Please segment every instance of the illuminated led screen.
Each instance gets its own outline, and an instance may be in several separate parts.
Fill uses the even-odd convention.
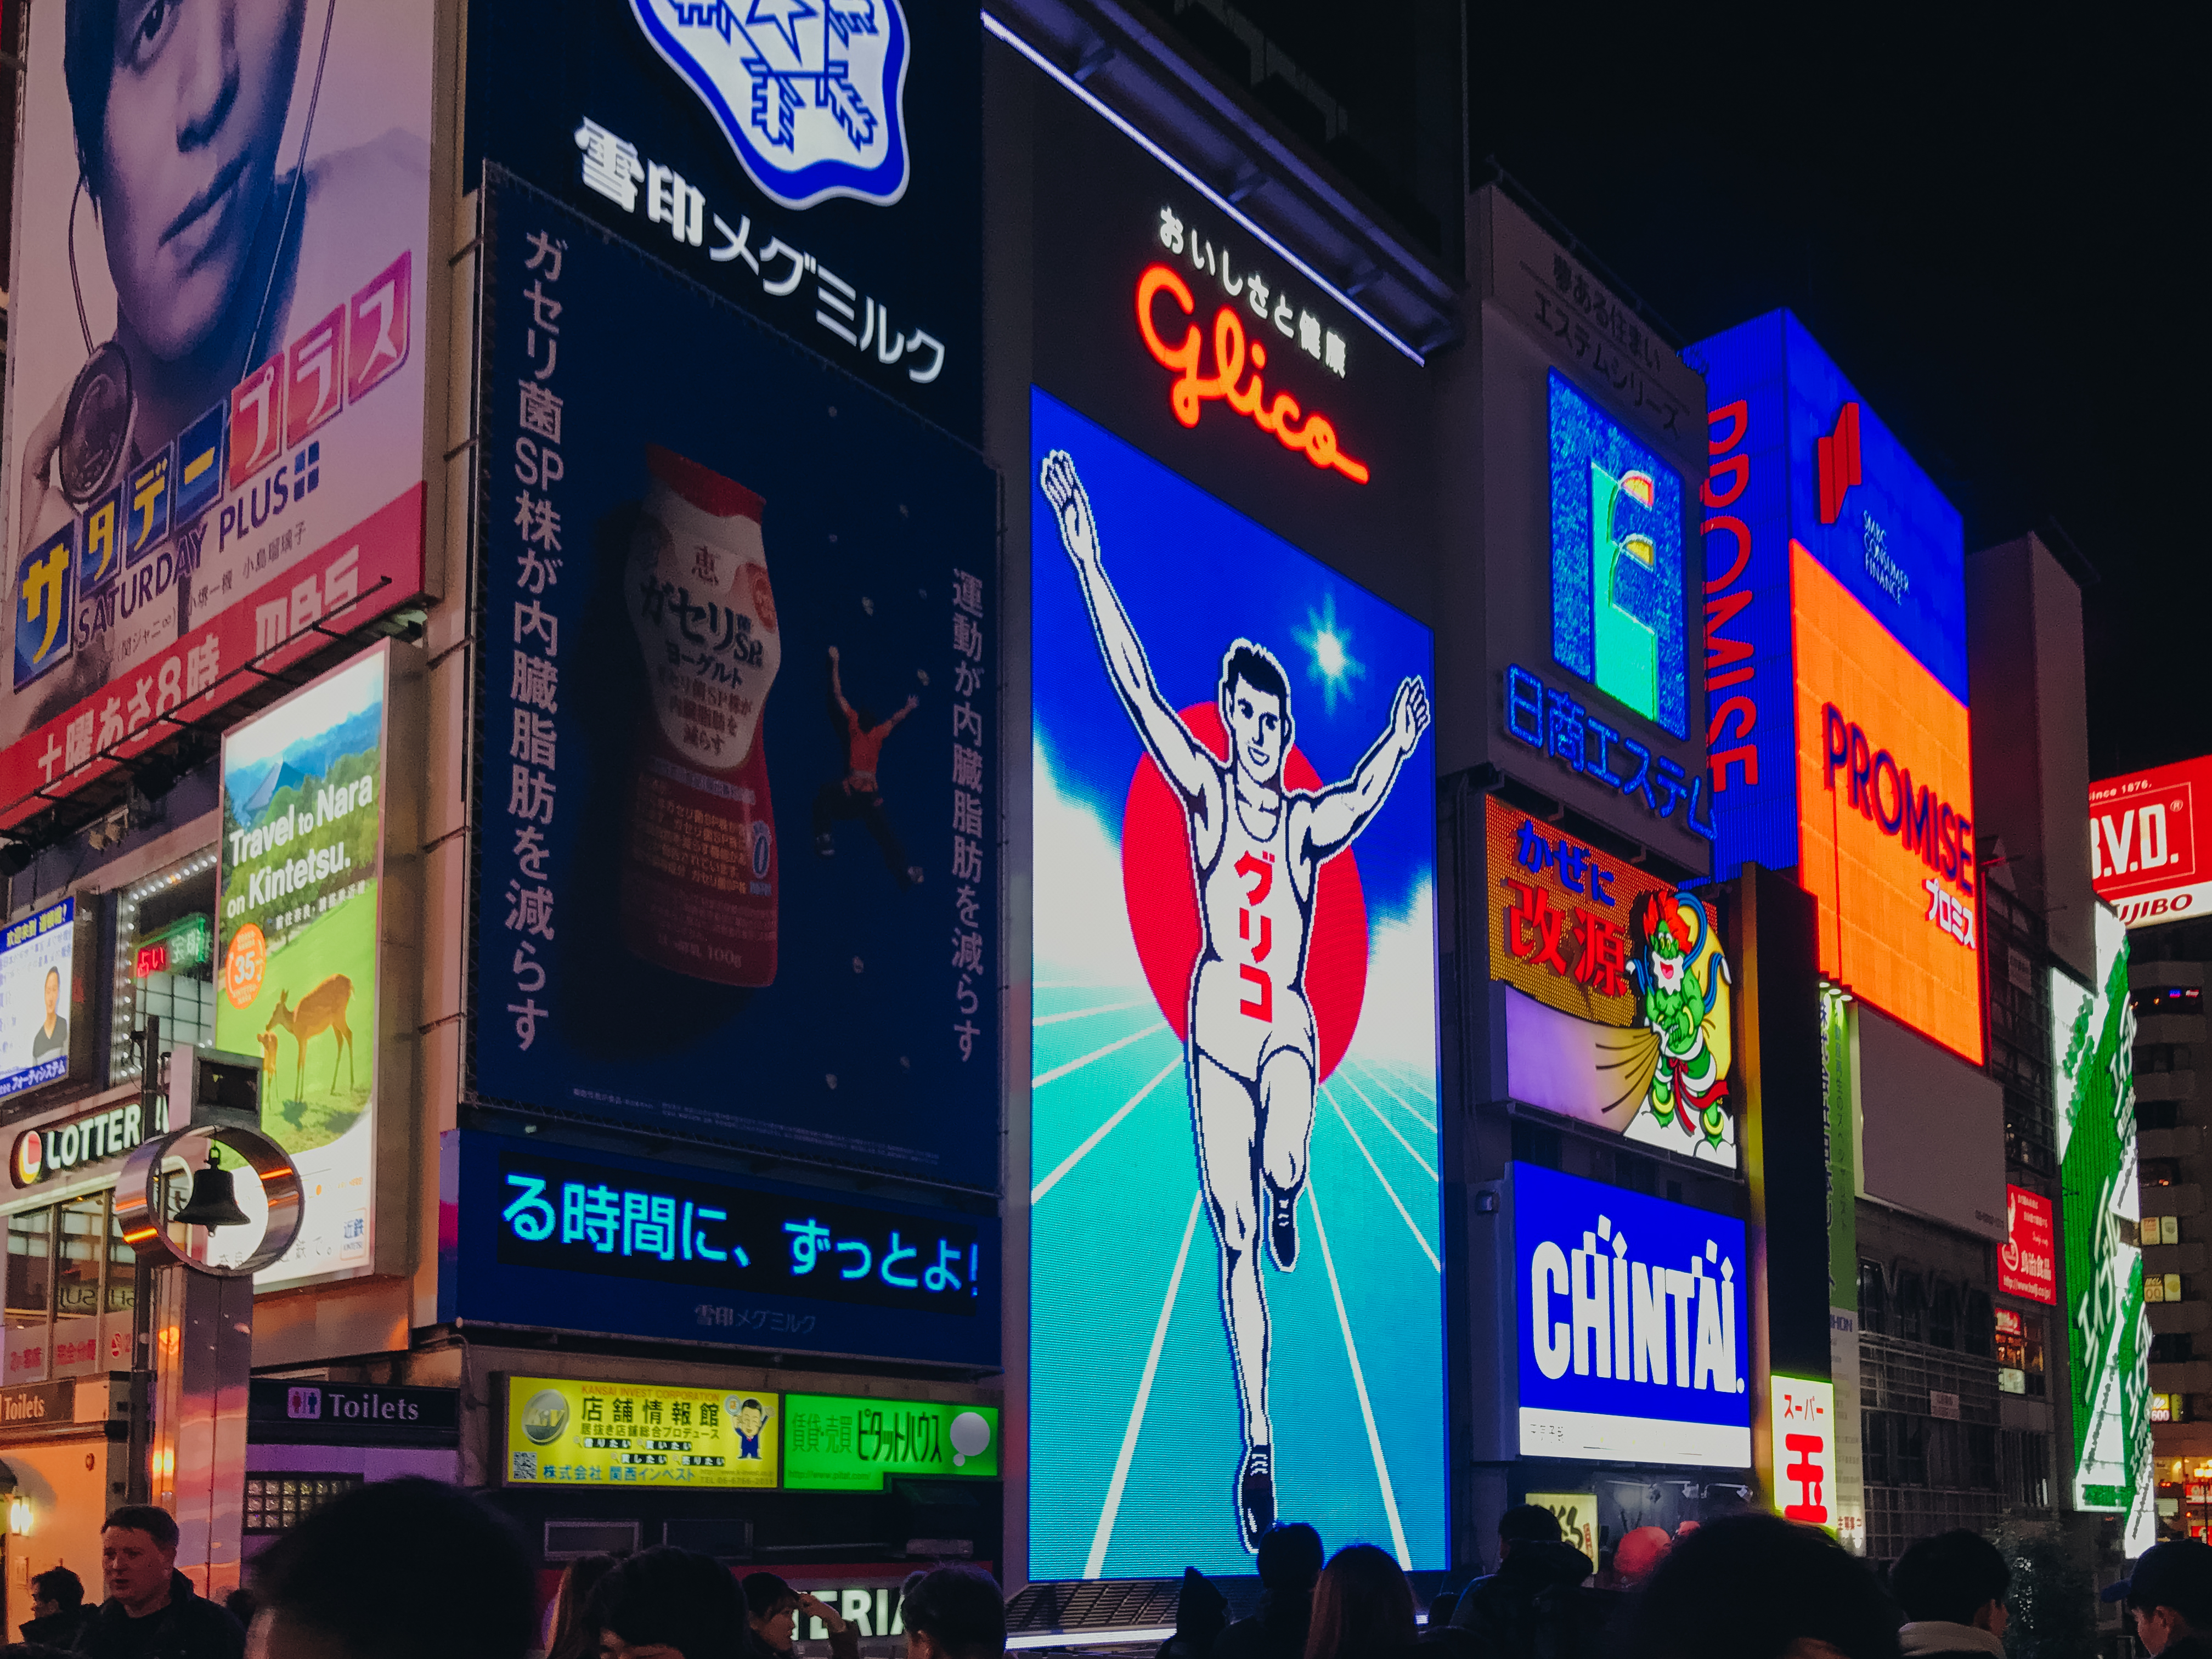
[[[1747,1234],[1741,1220],[1518,1162],[1511,1166],[1520,1451],[1523,1455],[1744,1468],[1752,1463]]]
[[[1968,710],[1875,619],[1858,599],[1802,548],[1792,546],[1791,569],[1796,653],[1796,766],[1801,810],[1800,884],[1819,899],[1819,965],[1824,975],[1977,1066],[1984,1059]]]
[[[1331,1543],[1369,1539],[1414,1570],[1448,1563],[1434,969],[1434,752],[1426,728],[1431,634],[1040,391],[1030,399],[1035,797],[1029,1574],[1038,1580],[1253,1572],[1256,1528],[1274,1516],[1311,1522]]]
[[[1549,376],[1550,515],[1552,544],[1553,654],[1559,664],[1679,738],[1688,734],[1681,484],[1678,473],[1553,370]]]
[[[2138,1164],[2132,1062],[2135,1027],[2128,988],[2128,941],[2124,924],[2102,904],[2096,913],[2097,980],[2089,988],[2056,971],[2051,980],[2051,1033],[2064,1215],[2065,1287],[2077,1506],[2125,1514],[2124,1553],[2139,1555],[2155,1535],[2155,1475],[2148,1412],[2148,1346],[2139,1221]]]
[[[1705,678],[1717,830],[1715,876],[1732,875],[1747,859],[1784,869],[1796,860],[1798,834],[1797,772],[1792,763],[1790,547],[1800,544],[1961,705],[1970,702],[1966,659],[1963,526],[1959,514],[1793,315],[1778,310],[1698,343],[1684,355],[1707,376],[1710,465],[1699,494],[1704,512]]]
[[[2195,793],[2200,785],[2212,786],[2212,757],[2201,757],[2094,782],[2090,791],[2092,875],[2095,892],[2115,908],[2124,925],[2137,927],[2183,920],[2203,913],[2212,900],[2212,860],[2198,859],[2194,833]]]

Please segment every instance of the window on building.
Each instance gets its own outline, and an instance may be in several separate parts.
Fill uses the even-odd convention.
[[[1990,1357],[1994,1322],[1991,1300],[1986,1292],[1977,1289],[1966,1291],[1963,1301],[1964,1310],[1961,1325],[1963,1351],[1980,1358]]]
[[[2191,1334],[2186,1331],[2154,1334],[2150,1347],[2149,1362],[2154,1364],[2178,1364],[2188,1362],[2193,1358]]]
[[[1999,1388],[2003,1392],[2032,1397],[2043,1397],[2046,1390],[2044,1328],[2042,1319],[2008,1308],[1995,1309],[1992,1328]]]
[[[1894,1334],[1903,1340],[1917,1342],[1926,1340],[1927,1318],[1927,1300],[1921,1275],[1916,1271],[1900,1270],[1897,1276],[1894,1302]]]
[[[2136,1071],[2140,1073],[2166,1073],[2193,1069],[2192,1045],[2167,1043],[2142,1043],[2134,1049]]]
[[[2181,1176],[2178,1160],[2172,1158],[2145,1158],[2141,1161],[2140,1184],[2145,1187],[2170,1187],[2181,1184]]]
[[[2008,1504],[2040,1509],[2050,1508],[2050,1436],[2033,1431],[2001,1431],[1998,1438],[1999,1483]]]
[[[212,848],[127,887],[118,897],[115,922],[115,981],[108,1075],[111,1085],[137,1078],[140,1066],[135,1038],[149,1014],[160,1018],[165,1048],[181,1039],[208,1048],[214,1041],[216,957],[214,924],[216,899],[216,850]]]
[[[52,1269],[51,1237],[52,1211],[41,1209],[9,1216],[8,1223],[8,1254],[5,1297],[5,1325],[10,1328],[47,1324],[52,1312]]]
[[[2136,1108],[2139,1127],[2146,1129],[2174,1129],[2181,1127],[2180,1103],[2173,1101],[2139,1101]]]
[[[1935,1282],[1929,1301],[1926,1340],[1930,1345],[1948,1348],[1959,1346],[1959,1301],[1956,1291],[1948,1280],[1938,1279]]]
[[[1859,1317],[1862,1330],[1878,1334],[1887,1334],[1889,1329],[1888,1303],[1883,1271],[1878,1262],[1863,1260],[1859,1266],[1858,1285]]]
[[[2201,1012],[2201,989],[2192,987],[2143,987],[2132,989],[2130,1000],[2133,1009],[2138,1018],[2158,1015],[2195,1014]]]

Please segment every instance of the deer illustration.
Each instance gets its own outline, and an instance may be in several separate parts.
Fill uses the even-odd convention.
[[[353,1036],[345,1018],[353,989],[349,977],[341,974],[329,976],[305,995],[295,1007],[287,1006],[289,993],[280,990],[277,1003],[264,1030],[264,1035],[280,1026],[294,1035],[297,1049],[295,1096],[304,1092],[305,1042],[327,1029],[334,1032],[338,1049],[344,1054],[349,1089],[353,1085]],[[338,1054],[334,1052],[331,1091],[336,1089]],[[267,1051],[273,1059],[274,1037],[267,1038]]]

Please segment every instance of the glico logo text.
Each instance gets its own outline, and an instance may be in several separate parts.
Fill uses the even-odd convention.
[[[1916,791],[1909,768],[1900,767],[1888,750],[1874,748],[1862,728],[1829,702],[1822,709],[1826,788],[1834,793],[1839,769],[1846,774],[1847,805],[1879,826],[1885,835],[1901,838],[1904,848],[1972,899],[1976,894],[1972,822],[1923,786]]]
[[[1180,343],[1170,346],[1158,331],[1153,319],[1154,301],[1164,292],[1172,295],[1186,319],[1195,315],[1196,305],[1192,291],[1174,269],[1157,263],[1142,272],[1134,296],[1139,330],[1149,351],[1162,366],[1180,372],[1169,393],[1175,418],[1188,428],[1197,426],[1205,401],[1220,399],[1290,450],[1300,453],[1316,468],[1333,469],[1361,484],[1370,478],[1368,465],[1342,453],[1333,422],[1320,414],[1304,412],[1291,394],[1279,390],[1269,401],[1260,372],[1268,362],[1264,342],[1248,342],[1237,309],[1223,305],[1213,318],[1212,331],[1215,373],[1208,376],[1199,372],[1205,349],[1199,326],[1189,324]],[[1249,356],[1253,374],[1240,386]]]

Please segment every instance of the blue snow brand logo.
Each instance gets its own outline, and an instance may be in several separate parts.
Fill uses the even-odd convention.
[[[911,173],[902,106],[911,35],[897,0],[631,0],[632,9],[649,41],[707,104],[752,181],[775,203],[796,210],[838,196],[888,206],[903,197]]]

